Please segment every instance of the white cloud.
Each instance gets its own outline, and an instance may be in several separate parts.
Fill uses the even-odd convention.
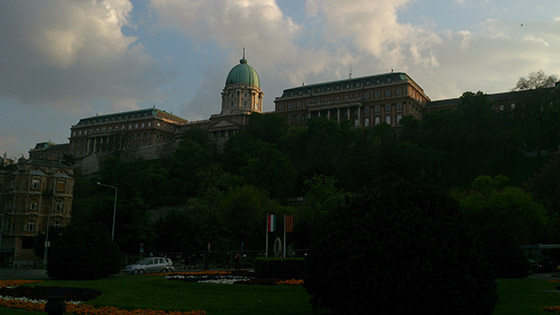
[[[529,35],[524,36],[523,40],[524,39],[526,41],[531,41],[536,42],[542,44],[547,47],[550,46],[548,42],[542,38],[538,38],[534,36],[529,34]]]
[[[398,21],[397,11],[405,7],[409,0],[358,0],[346,1],[326,0],[322,1],[316,0],[308,0],[307,5],[308,11],[313,15],[322,15],[326,24],[325,40],[338,41],[349,38],[354,46],[362,53],[370,54],[385,62],[396,65],[402,64],[406,59],[411,58],[412,62],[429,66],[434,66],[438,64],[436,56],[431,52],[431,47],[441,41],[440,37],[434,33],[409,24],[404,24]]]
[[[153,98],[158,84],[164,79],[161,71],[149,55],[145,53],[142,46],[137,44],[136,38],[122,34],[122,27],[130,25],[129,18],[133,5],[127,0],[92,1],[52,0],[47,2],[25,1],[0,1],[0,37],[2,41],[2,48],[0,52],[0,68],[4,69],[0,74],[0,95],[28,104],[53,105],[67,109],[86,107],[93,102],[103,103],[120,108],[123,103],[128,107],[140,100]]]

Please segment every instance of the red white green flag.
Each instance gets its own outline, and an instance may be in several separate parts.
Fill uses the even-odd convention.
[[[273,214],[268,214],[267,217],[267,232],[275,232],[276,224],[276,216]]]

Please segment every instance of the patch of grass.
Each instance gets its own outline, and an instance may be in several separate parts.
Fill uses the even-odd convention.
[[[498,289],[499,301],[494,313],[495,315],[528,314],[553,314],[553,313],[541,311],[542,307],[549,306],[560,305],[560,291],[555,288],[560,285],[560,282],[552,282],[548,280],[538,279],[498,279]]]
[[[204,310],[211,314],[237,314],[241,313],[254,314],[313,314],[309,301],[310,297],[302,286],[276,286],[207,284],[168,280],[163,276],[117,276],[102,279],[82,281],[70,281],[48,280],[37,285],[80,287],[85,287],[103,291],[100,296],[87,303],[96,306],[114,306],[125,309],[146,308],[166,310]]]

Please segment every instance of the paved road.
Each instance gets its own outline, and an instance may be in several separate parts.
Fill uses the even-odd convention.
[[[528,278],[533,279],[539,279],[552,280],[552,279],[556,280],[560,280],[560,272],[553,272],[551,273],[535,273],[528,276]]]
[[[48,277],[45,269],[18,269],[0,268],[0,279],[47,279]]]

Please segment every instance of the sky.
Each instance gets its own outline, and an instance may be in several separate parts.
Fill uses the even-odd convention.
[[[207,119],[221,110],[221,95],[228,72],[240,62],[244,47],[247,61],[258,72],[264,97],[264,112],[273,111],[275,98],[285,89],[301,85],[345,79],[351,71],[353,78],[391,72],[406,72],[432,100],[459,97],[464,91],[504,92],[512,89],[520,77],[541,69],[548,74],[560,74],[560,0],[201,0],[47,0],[0,0],[0,153],[15,158],[28,155],[28,151],[40,142],[67,143],[71,127],[82,118],[155,106],[191,121]]]

